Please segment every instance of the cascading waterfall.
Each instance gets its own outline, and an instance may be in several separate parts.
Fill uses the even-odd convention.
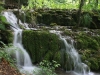
[[[16,50],[15,54],[16,56],[15,55],[16,58],[17,66],[20,66],[18,67],[21,71],[25,71],[23,70],[30,72],[34,70],[36,68],[34,67],[33,67],[30,57],[26,51],[23,47],[22,42],[22,30],[17,23],[17,21],[18,21],[16,17],[13,13],[14,12],[7,11],[5,12],[3,12],[3,14],[6,18],[8,22],[13,26],[11,28],[14,32],[14,36],[13,45],[16,47],[20,49],[21,50]],[[22,24],[20,20],[19,23],[24,26],[23,22]],[[22,68],[19,68],[20,67]]]
[[[73,69],[69,70],[72,72],[73,71],[75,75],[95,75],[91,72],[90,71],[90,70],[88,66],[86,64],[82,63],[79,55],[76,49],[75,48],[73,42],[74,44],[74,41],[71,37],[67,36],[62,36],[60,31],[52,30],[49,32],[54,33],[58,35],[61,41],[63,41],[63,42],[65,46],[64,50],[66,51],[63,51],[67,53],[65,54],[67,54],[69,58],[68,57],[68,61],[71,61],[68,63],[71,63],[67,65],[70,65],[71,69],[73,66]],[[69,39],[70,43],[68,41]],[[73,64],[73,65],[72,66],[72,64]]]
[[[65,48],[65,52],[68,54],[69,60],[72,60],[69,62],[74,64],[72,66],[74,67],[74,71],[81,74],[85,75],[89,75],[90,71],[87,65],[81,62],[81,60],[78,53],[74,47],[73,44],[73,40],[69,37],[65,37],[67,38],[60,36],[62,35],[59,35],[61,40],[64,42]],[[70,44],[65,40],[70,39],[71,44],[70,42]]]
[[[20,68],[22,69],[18,68],[22,71],[25,70],[31,72],[29,71],[33,71],[33,70],[37,68],[35,67],[33,67],[31,60],[28,54],[24,48],[23,49],[22,40],[22,30],[17,23],[17,21],[18,21],[16,17],[12,12],[8,11],[6,12],[3,13],[3,14],[6,18],[8,22],[13,26],[11,27],[14,32],[14,38],[13,45],[19,48],[21,50],[16,50],[16,57],[17,65],[22,67]],[[52,33],[54,33],[58,35],[60,39],[61,40],[62,40],[65,46],[65,49],[64,49],[68,56],[71,64],[72,63],[74,64],[70,66],[74,68],[70,71],[74,70],[72,71],[76,72],[73,74],[80,75],[93,75],[93,73],[91,73],[87,65],[81,62],[80,56],[79,55],[76,49],[75,49],[73,44],[74,40],[70,37],[66,37],[61,35],[61,33],[57,31],[52,31],[54,32],[50,31]],[[20,24],[23,25],[23,27],[26,27],[24,28],[29,29],[27,26],[24,26],[25,24],[24,22],[24,24],[19,21]],[[66,40],[70,40],[70,44],[68,41]]]

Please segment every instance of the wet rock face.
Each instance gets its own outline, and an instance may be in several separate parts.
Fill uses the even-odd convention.
[[[18,14],[18,11],[14,12],[16,15],[17,16],[19,15],[20,20],[23,22],[29,23],[30,25],[30,27],[34,27],[34,25],[37,26],[35,25],[44,26],[77,26],[78,23],[77,18],[78,14],[77,16],[77,10],[73,9],[74,10],[70,10],[66,9],[67,10],[61,9],[63,10],[59,9],[46,9],[48,10],[44,9],[46,10],[41,9],[41,10],[39,9],[37,10],[35,10],[31,12],[32,11],[25,11],[24,14],[20,12],[20,14]],[[83,11],[81,14],[81,19],[79,28],[80,27],[85,27],[93,29],[100,29],[100,25],[99,14],[98,12],[100,12],[100,11],[94,11],[87,12]]]
[[[39,23],[42,23],[47,25],[51,25],[52,23],[56,23],[57,25],[62,25],[62,26],[70,26],[73,25],[74,27],[75,23],[74,23],[74,20],[73,17],[71,16],[73,14],[69,12],[69,10],[49,10],[49,11],[43,11],[41,10],[41,11],[38,11],[39,14],[37,15],[37,19]],[[40,15],[41,14],[41,15]]]

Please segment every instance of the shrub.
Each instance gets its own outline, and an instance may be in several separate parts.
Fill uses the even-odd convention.
[[[56,62],[57,61],[52,60],[52,62],[51,62],[47,60],[42,60],[44,61],[40,62],[40,64],[39,64],[41,69],[37,72],[35,72],[34,71],[35,75],[58,75],[55,73],[55,69],[61,65]]]

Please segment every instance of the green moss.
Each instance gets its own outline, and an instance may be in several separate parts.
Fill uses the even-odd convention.
[[[98,41],[91,36],[82,32],[80,32],[76,37],[78,45],[77,48],[80,49],[85,49],[89,48],[94,50],[98,50],[99,49],[99,45]]]
[[[77,40],[77,48],[79,53],[80,53],[82,61],[88,65],[92,70],[96,70],[96,71],[100,69],[100,59],[99,61],[100,57],[100,36],[92,36],[91,34],[81,31],[79,32],[77,33],[79,34],[73,34],[75,37],[76,42]]]
[[[55,23],[51,23],[50,26],[57,26],[57,24]]]
[[[26,48],[29,53],[32,59],[32,61],[33,63],[38,62],[44,59],[53,60],[55,60],[53,59],[58,56],[55,55],[59,55],[56,53],[58,53],[60,49],[59,48],[59,39],[57,35],[55,34],[50,33],[47,31],[36,31],[27,30],[23,31],[23,44],[25,48],[25,50]]]
[[[42,23],[48,25],[52,24],[50,23],[55,23],[62,26],[67,26],[71,25],[71,26],[75,23],[73,18],[72,17],[70,13],[64,10],[52,10],[43,12],[43,9],[42,12],[41,11],[37,11],[39,12],[37,15],[37,19],[38,23]],[[41,13],[41,15],[39,14]],[[73,21],[73,22],[72,23],[72,21]]]
[[[67,30],[63,29],[65,30],[64,33],[65,35],[70,36],[74,34],[69,30]]]
[[[9,30],[5,30],[7,31],[0,31],[0,41],[4,42],[5,44],[12,43],[13,39],[13,35],[11,31]]]
[[[70,66],[69,63],[70,65],[70,61],[68,60],[68,56],[64,50],[65,47],[64,46],[63,42],[60,40],[59,39],[57,35],[50,33],[47,31],[43,31],[45,30],[39,31],[26,30],[24,31],[23,32],[23,43],[25,48],[29,53],[32,59],[32,62],[35,63],[39,62],[44,59],[50,61],[55,60],[59,63],[60,63],[62,67],[66,70],[66,69],[68,70],[73,69],[73,64],[72,62]],[[72,31],[68,31],[66,30],[63,35],[74,36],[74,38],[77,42],[77,47],[78,51],[80,54],[83,62],[87,64],[92,70],[99,70],[100,68],[100,36],[92,36],[88,33],[81,31],[77,33],[74,32],[74,34]],[[63,50],[60,50],[61,49]]]
[[[96,58],[92,57],[92,59],[91,57],[88,61],[92,64],[90,65],[91,69],[96,70],[100,69],[99,68],[98,60]]]

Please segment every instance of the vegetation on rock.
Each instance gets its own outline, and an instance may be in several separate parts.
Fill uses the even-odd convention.
[[[74,31],[65,31],[65,34],[71,36],[75,39],[76,43],[75,41],[75,46],[79,53],[81,57],[83,62],[87,64],[92,70],[100,70],[100,59],[99,61],[100,57],[100,37],[98,33],[95,33],[99,31],[100,30],[89,30],[88,28],[88,31],[82,30],[84,31],[80,30],[82,31],[78,30],[73,32]]]
[[[11,45],[8,46],[4,44],[4,43],[0,41],[0,43],[4,46],[0,47],[0,74],[3,75],[21,75],[16,66],[15,65],[14,57],[13,59],[10,54],[11,54],[10,51],[11,49],[15,50],[15,48]]]
[[[23,40],[23,44],[25,48],[29,53],[32,59],[32,62],[35,63],[42,61],[43,59],[48,60],[54,60],[58,62],[60,61],[59,58],[60,60],[59,56],[60,58],[60,42],[58,36],[55,34],[50,33],[47,31],[38,31],[26,30],[24,31],[23,32],[23,38],[22,36]]]

